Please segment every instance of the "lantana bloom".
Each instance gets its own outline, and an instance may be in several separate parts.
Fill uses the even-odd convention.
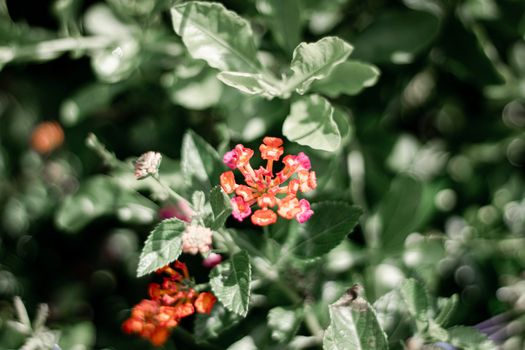
[[[231,200],[232,214],[239,222],[251,215],[252,223],[259,226],[265,226],[275,223],[277,219],[277,214],[286,219],[295,219],[301,223],[305,222],[314,214],[307,199],[298,200],[297,192],[309,192],[317,187],[315,171],[310,171],[311,163],[309,157],[302,152],[296,155],[287,155],[281,160],[285,167],[274,175],[273,170],[274,162],[278,162],[284,151],[282,139],[274,137],[265,137],[259,148],[262,159],[267,160],[267,166],[254,170],[249,163],[255,151],[240,144],[223,156],[224,163],[231,169],[238,169],[244,177],[245,184],[236,184],[234,171],[227,171],[221,174],[220,179],[222,190],[228,194],[236,194]],[[259,207],[252,215],[252,208],[255,204]],[[273,210],[277,206],[277,213]]]
[[[182,235],[182,252],[192,254],[194,255],[198,253],[205,253],[209,252],[212,242],[212,236],[213,232],[208,228],[200,226],[188,225]]]
[[[162,159],[161,153],[150,151],[141,155],[135,162],[135,177],[140,180],[145,178],[151,175],[156,175]]]
[[[150,299],[144,299],[134,307],[129,318],[123,323],[122,328],[126,333],[135,333],[148,340],[155,346],[161,346],[166,342],[173,328],[177,326],[182,318],[189,316],[195,313],[195,312],[209,314],[217,300],[215,296],[209,292],[198,292],[192,288],[189,274],[186,265],[176,260],[173,266],[166,266],[156,271],[157,274],[164,276],[162,283],[151,283],[149,286],[149,293]]]

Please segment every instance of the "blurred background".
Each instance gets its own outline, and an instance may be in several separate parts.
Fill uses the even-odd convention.
[[[288,113],[290,101],[242,95],[215,78],[217,72],[202,61],[191,58],[170,25],[169,9],[176,1],[108,0],[0,1],[0,349],[18,349],[28,337],[8,326],[7,320],[17,319],[12,297],[20,296],[32,318],[41,302],[49,305],[48,328],[59,331],[61,349],[145,349],[150,345],[137,338],[124,335],[120,327],[132,306],[145,296],[148,280],[134,278],[138,254],[151,227],[174,205],[160,195],[150,200],[139,194],[155,192],[149,183],[136,183],[131,169],[103,161],[85,141],[92,132],[120,159],[132,158],[152,149],[166,155],[162,170],[171,185],[181,184],[179,161],[182,134],[191,128],[222,152],[237,141],[255,147],[263,135],[281,135],[282,122]],[[251,21],[261,53],[278,73],[281,62],[289,62],[294,47],[301,41],[314,41],[326,35],[337,35],[355,46],[351,58],[375,64],[382,72],[376,84],[353,96],[343,95],[332,98],[351,115],[351,134],[346,147],[333,154],[311,152],[320,184],[314,200],[337,199],[350,200],[366,209],[368,220],[351,242],[331,252],[325,273],[350,286],[356,279],[374,279],[374,289],[368,291],[371,301],[383,294],[409,271],[422,279],[433,294],[442,297],[458,293],[461,304],[456,321],[471,326],[505,311],[523,315],[525,304],[525,3],[521,0],[410,0],[330,1],[296,0],[298,18],[295,32],[286,35],[276,22],[271,0],[222,1],[223,5]],[[405,242],[384,242],[385,252],[375,265],[362,266],[359,260],[363,232],[374,232],[374,219],[379,217],[410,233]],[[523,318],[513,317],[514,323],[502,333],[508,349],[525,349]],[[176,333],[178,348],[190,348],[191,341]],[[195,274],[205,276],[204,267]],[[290,151],[300,149],[288,143]]]

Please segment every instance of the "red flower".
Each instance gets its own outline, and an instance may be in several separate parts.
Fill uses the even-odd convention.
[[[317,187],[315,172],[310,171],[311,165],[309,158],[302,151],[297,155],[288,155],[283,158],[284,168],[275,175],[273,173],[273,162],[279,160],[284,151],[282,146],[283,142],[280,138],[270,137],[265,137],[259,149],[261,153],[261,158],[267,160],[267,165],[256,170],[252,168],[249,162],[254,152],[240,144],[236,145],[234,149],[226,153],[223,161],[232,169],[238,168],[245,179],[246,185],[236,184],[233,172],[229,171],[223,173],[220,177],[221,186],[225,193],[229,194],[233,193],[237,194],[231,200],[233,210],[232,214],[237,220],[242,221],[252,214],[251,206],[257,203],[261,209],[255,211],[251,218],[252,223],[259,226],[266,226],[276,222],[277,216],[272,209],[277,206],[277,213],[285,219],[295,219],[301,223],[307,221],[313,213],[309,203],[306,199],[297,200],[297,192],[309,192]],[[286,195],[280,199],[278,195]],[[289,180],[288,185],[283,184]]]
[[[162,283],[150,283],[148,292],[151,299],[144,299],[132,309],[131,316],[123,323],[122,327],[123,331],[129,334],[134,333],[150,341],[153,345],[158,346],[163,345],[167,340],[170,334],[172,328],[177,326],[182,318],[192,315],[196,311],[200,313],[209,313],[217,300],[213,294],[209,292],[198,292],[191,288],[191,283],[188,271],[186,265],[181,262],[177,261],[171,266],[166,266],[156,271],[157,274],[165,275],[163,279]]]

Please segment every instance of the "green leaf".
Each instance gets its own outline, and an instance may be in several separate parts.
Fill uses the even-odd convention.
[[[296,244],[290,247],[288,250],[301,259],[309,259],[324,255],[341,243],[341,242],[354,228],[357,224],[362,211],[359,207],[337,202],[323,202],[313,204],[312,209],[314,212],[313,216],[305,223],[300,225],[299,232],[299,238]]]
[[[191,1],[173,6],[171,12],[174,29],[177,34],[181,36],[183,41],[192,57],[203,59],[212,67],[220,70],[250,72],[258,72],[261,67],[256,55],[256,48],[252,31],[249,23],[235,13],[226,9],[221,3]]]
[[[151,233],[147,239],[139,259],[137,271],[137,277],[143,276],[171,263],[179,257],[182,251],[182,234],[186,228],[186,224],[178,219],[172,218],[161,222]]]
[[[490,56],[486,54],[482,44],[482,38],[480,38],[457,19],[451,17],[444,29],[443,38],[449,38],[453,36],[454,40],[443,40],[444,57],[440,63],[442,67],[455,75],[462,80],[469,81],[482,85],[491,85],[500,84],[504,82],[503,78],[496,68],[494,62],[491,61]]]
[[[406,305],[407,309],[412,317],[415,318],[418,330],[423,331],[428,326],[430,306],[426,289],[419,282],[414,279],[406,279],[400,287],[400,293]]]
[[[184,136],[182,146],[182,165],[185,178],[187,185],[196,190],[210,191],[213,185],[219,184],[219,178],[224,166],[219,156],[213,147],[192,131],[188,131]]]
[[[324,94],[332,98],[338,97],[342,94],[351,95],[356,95],[361,92],[364,88],[373,86],[377,82],[380,72],[376,66],[355,60],[350,60],[340,64],[333,69],[329,76],[322,80],[314,82],[312,85],[312,90],[322,94]]]
[[[271,330],[271,338],[281,343],[288,343],[297,332],[303,318],[302,309],[291,308],[275,307],[268,312],[268,326]]]
[[[216,105],[219,101],[221,97],[223,85],[219,81],[216,76],[216,71],[210,68],[206,68],[196,75],[185,79],[181,78],[177,78],[173,76],[169,76],[164,82],[165,88],[166,88],[172,102],[188,109],[203,110]]]
[[[285,136],[291,141],[317,149],[332,152],[338,149],[341,142],[341,134],[334,119],[334,109],[326,99],[318,95],[309,95],[299,99],[292,104],[290,113],[286,118],[283,124],[282,131]]]
[[[334,303],[330,305],[329,310],[331,323],[324,333],[323,342],[323,349],[328,350],[341,350],[345,349],[368,350],[384,350],[388,349],[388,342],[385,334],[378,322],[375,312],[371,305],[355,291],[355,287],[353,287]]]
[[[314,43],[302,43],[298,45],[294,51],[291,66],[293,74],[286,83],[284,90],[290,92],[295,90],[300,94],[304,94],[315,80],[323,79],[329,75],[334,67],[345,61],[353,50],[352,46],[341,39],[336,37],[325,37]]]
[[[473,328],[467,327],[459,326],[448,329],[449,338],[448,342],[454,346],[460,348],[464,350],[496,350],[497,348],[493,342],[488,339],[486,335]]]
[[[95,176],[84,182],[76,193],[67,197],[57,211],[55,218],[56,223],[59,228],[69,232],[76,232],[80,230],[93,220],[104,215],[115,214],[123,221],[130,223],[139,223],[143,224],[150,223],[155,219],[157,205],[135,192],[129,190],[118,184],[115,179],[105,176]]]
[[[198,343],[202,343],[214,338],[216,338],[222,333],[235,325],[241,320],[240,316],[228,310],[221,304],[217,303],[213,308],[209,315],[203,314],[197,314],[195,321],[195,339]]]
[[[440,22],[438,18],[433,15],[426,12],[422,12],[407,10],[402,11],[384,11],[361,33],[352,41],[355,47],[354,57],[365,61],[369,61],[375,63],[387,63],[391,62],[401,64],[409,63],[413,60],[415,56],[430,44],[438,34],[440,26]]]
[[[273,36],[278,45],[282,47],[287,53],[291,54],[296,46],[300,41],[301,21],[301,5],[300,0],[288,0],[284,1],[280,0],[258,0],[256,3],[258,11],[264,15]]]
[[[232,209],[230,203],[229,197],[225,195],[222,191],[220,186],[215,186],[210,193],[210,202],[214,219],[211,225],[211,230],[217,230],[222,228],[227,219],[231,215]]]
[[[382,328],[388,336],[390,343],[395,343],[403,340],[413,334],[413,321],[407,309],[406,304],[403,299],[399,290],[395,289],[385,294],[376,300],[373,305],[374,309],[375,309],[378,321]]]
[[[256,74],[240,72],[234,72],[229,71],[225,72],[221,72],[216,77],[225,84],[235,88],[246,94],[257,95],[261,95],[268,98],[272,98],[276,96],[279,96],[280,92],[279,88],[268,82],[262,74]]]
[[[439,312],[435,319],[436,323],[442,327],[446,327],[450,322],[456,311],[459,304],[459,298],[457,294],[453,294],[450,298],[444,298],[438,301],[438,306],[440,306]]]
[[[402,250],[406,237],[418,227],[421,219],[419,216],[424,206],[423,199],[423,185],[420,181],[408,176],[399,176],[393,180],[390,188],[381,203],[378,213],[381,223],[381,240],[384,250],[389,252],[396,253]]]
[[[229,310],[243,317],[247,314],[249,306],[250,294],[251,272],[250,257],[244,250],[230,256],[230,260],[219,265],[212,270],[210,274],[210,282],[213,292],[224,306]]]

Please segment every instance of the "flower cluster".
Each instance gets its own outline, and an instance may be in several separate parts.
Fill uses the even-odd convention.
[[[208,228],[201,226],[192,225],[188,225],[182,235],[182,252],[191,254],[195,255],[199,252],[203,254],[209,252],[212,242],[212,236],[213,232]]]
[[[143,179],[151,175],[156,175],[162,159],[161,153],[150,151],[141,155],[135,162],[135,176],[138,180]]]
[[[192,315],[194,312],[201,313],[210,313],[217,299],[211,292],[198,292],[190,287],[190,278],[186,265],[176,260],[172,266],[166,266],[155,272],[164,276],[162,283],[151,283],[149,286],[149,293],[150,299],[144,299],[133,308],[131,315],[122,325],[123,331],[129,334],[136,333],[148,340],[155,346],[159,346],[165,343],[169,336],[171,329],[177,326],[182,318]]]
[[[275,223],[278,215],[271,209],[277,206],[277,212],[280,216],[289,220],[295,218],[298,222],[303,223],[309,219],[313,213],[310,207],[310,203],[305,199],[298,200],[297,195],[299,191],[304,193],[315,189],[317,185],[315,171],[310,171],[311,165],[308,156],[301,152],[297,155],[288,155],[283,158],[284,168],[275,175],[273,173],[273,165],[283,154],[284,150],[282,146],[283,142],[280,138],[270,137],[265,137],[259,149],[261,153],[261,158],[267,161],[267,165],[256,170],[252,168],[249,162],[254,153],[252,149],[245,147],[241,144],[236,145],[234,149],[225,154],[223,160],[226,165],[232,169],[237,168],[243,174],[246,185],[236,183],[234,173],[229,170],[220,175],[221,188],[228,194],[234,193],[237,195],[231,199],[233,215],[237,220],[242,221],[252,214],[251,206],[256,204],[261,208],[254,212],[251,218],[252,223],[259,226],[265,226]]]

